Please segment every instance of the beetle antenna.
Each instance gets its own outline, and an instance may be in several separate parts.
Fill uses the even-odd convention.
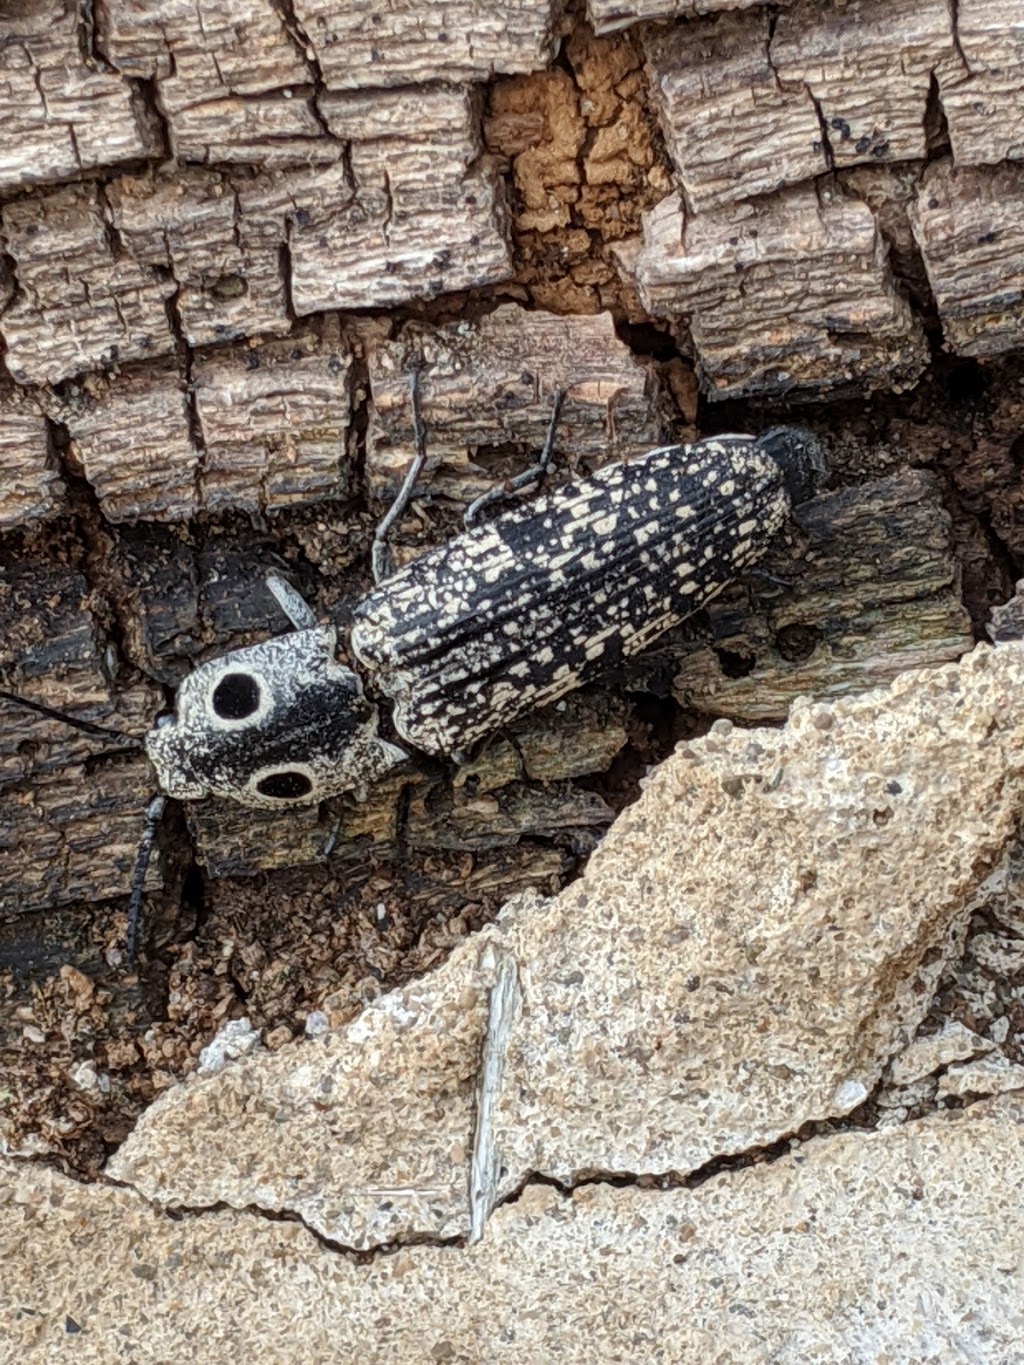
[[[410,394],[416,449],[416,455],[407,472],[397,496],[375,531],[371,554],[371,564],[375,586],[394,571],[393,559],[387,538],[393,526],[405,511],[425,464],[427,455],[427,436],[420,405],[419,368],[414,366],[410,371]]]
[[[144,885],[158,828],[166,806],[167,797],[159,793],[149,801],[145,810],[145,821],[138,848],[131,884],[125,946],[126,967],[130,970],[134,963],[143,903]]]
[[[556,432],[566,394],[566,390],[560,389],[555,392],[553,407],[544,444],[535,464],[519,474],[490,489],[472,502],[465,512],[463,521],[466,529],[472,529],[479,521],[480,515],[486,507],[510,498],[514,494],[532,486],[539,486],[549,469],[553,457]]]
[[[122,732],[75,717],[44,704],[5,690],[0,688],[0,698],[42,715],[50,719],[58,720],[71,727],[102,738],[111,739],[126,747],[139,750],[144,747],[141,739]]]

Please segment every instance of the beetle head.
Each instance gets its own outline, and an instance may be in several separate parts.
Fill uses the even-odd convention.
[[[221,656],[196,668],[179,686],[173,715],[163,719],[146,737],[146,748],[164,792],[171,797],[198,799],[211,795],[227,797],[250,806],[269,808],[314,803],[345,791],[361,791],[407,755],[377,735],[377,709],[364,697],[358,676],[335,661],[336,629],[316,626]]]
[[[793,426],[783,426],[770,429],[754,439],[756,447],[773,459],[781,468],[794,508],[813,497],[828,471],[824,448],[816,436],[807,429]]]

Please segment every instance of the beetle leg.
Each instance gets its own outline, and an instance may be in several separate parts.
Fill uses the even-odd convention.
[[[161,793],[150,800],[145,811],[145,821],[137,853],[130,893],[125,948],[125,965],[130,970],[134,964],[143,904],[144,884],[158,828],[166,806],[167,798]]]
[[[410,391],[416,448],[416,455],[407,472],[397,496],[375,531],[372,547],[371,560],[374,583],[378,584],[395,570],[387,538],[392,528],[405,511],[426,461],[426,430],[421,413],[419,391],[419,369],[413,368],[410,372]]]
[[[319,624],[314,613],[296,588],[274,569],[265,574],[265,584],[290,622],[294,629],[299,630],[316,628]]]
[[[565,390],[559,389],[555,394],[553,407],[545,442],[537,461],[533,466],[487,491],[470,504],[464,516],[464,527],[470,529],[477,524],[484,509],[505,500],[527,488],[538,487],[547,473],[553,457],[556,431],[565,397]]]

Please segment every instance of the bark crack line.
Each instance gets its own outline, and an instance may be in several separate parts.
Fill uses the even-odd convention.
[[[164,303],[173,345],[173,351],[177,361],[181,390],[183,394],[186,420],[190,441],[196,456],[193,478],[193,490],[195,505],[193,516],[204,509],[204,480],[207,452],[206,443],[197,401],[193,373],[193,351],[187,340],[179,306],[183,285],[176,280],[177,287]]]
[[[972,77],[974,73],[963,47],[959,29],[959,0],[949,0],[949,11],[952,43],[955,52],[962,64],[965,74],[965,79]]]
[[[315,46],[297,15],[292,0],[270,0],[271,6],[277,13],[280,19],[285,33],[300,58],[305,62],[315,89],[314,106],[320,94],[327,90],[327,85]]]

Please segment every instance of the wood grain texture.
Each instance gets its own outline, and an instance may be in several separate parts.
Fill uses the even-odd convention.
[[[768,0],[587,0],[587,16],[598,34],[613,32],[647,20],[662,19],[691,19],[711,13],[728,10],[738,10],[764,5]],[[781,0],[782,5],[790,0]]]
[[[797,695],[833,699],[891,682],[901,671],[953,661],[973,647],[973,631],[961,600],[951,521],[942,506],[938,482],[932,473],[908,469],[884,479],[820,496],[800,509],[798,519],[805,538],[804,557],[796,564],[780,552],[763,567],[800,585],[777,593],[769,586],[727,590],[708,608],[715,639],[713,648],[698,648],[680,662],[674,684],[675,697],[685,706],[754,724],[784,720]]]
[[[645,36],[652,86],[669,150],[688,206],[697,212],[799,183],[832,168],[926,157],[925,117],[933,76],[955,81],[963,76],[946,0],[850,0],[822,5],[821,0],[798,0],[775,17],[763,8],[717,15],[686,24],[648,29]]]
[[[55,515],[64,506],[64,487],[52,445],[51,434],[44,415],[38,405],[12,385],[0,385],[0,530],[34,525]]]
[[[370,489],[379,497],[393,497],[415,452],[409,392],[411,366],[419,367],[422,408],[429,435],[429,490],[464,503],[493,487],[496,478],[513,472],[512,465],[494,465],[504,446],[518,449],[520,469],[532,463],[544,442],[557,389],[568,390],[558,430],[558,446],[574,451],[574,459],[628,457],[656,446],[662,431],[655,374],[638,362],[616,336],[611,314],[567,318],[506,304],[477,321],[433,329],[409,323],[395,339],[368,339],[368,354],[372,407],[367,437],[366,473]]]
[[[482,287],[511,277],[512,269],[504,191],[494,167],[482,156],[479,100],[469,90],[432,89],[343,96],[325,96],[322,106],[326,124],[342,141],[363,128],[362,139],[350,144],[355,194],[347,204],[320,198],[296,222],[289,237],[292,299],[300,316],[328,308],[393,307],[414,298],[431,298],[444,292]]]
[[[174,325],[190,347],[233,340],[256,334],[285,335],[290,327],[282,249],[289,225],[288,210],[297,211],[289,179],[275,176],[236,182],[219,171],[184,168],[115,179],[107,190],[109,221],[127,258],[157,278],[169,279],[173,293]],[[348,194],[348,182],[342,170],[323,171],[323,192]],[[175,336],[167,331],[156,354],[175,350]]]
[[[370,9],[360,0],[295,0],[294,12],[313,51],[328,89],[347,89],[417,85],[441,80],[452,84],[485,80],[495,74],[536,70],[548,64],[557,53],[556,28],[560,7],[554,0],[506,0],[498,6],[489,0],[391,0],[385,11]]]
[[[942,322],[944,339],[950,348],[968,356],[992,356],[1021,345],[1024,340],[1024,165],[1009,163],[991,170],[976,168],[956,169],[948,158],[927,168],[911,210],[911,220]]]
[[[335,318],[329,317],[289,338],[223,347],[198,356],[192,375],[197,415],[204,451],[199,480],[199,504],[209,512],[231,507],[270,514],[295,505],[353,496],[356,489],[348,444],[352,409],[352,363],[350,349]]]
[[[691,209],[698,212],[805,180],[826,171],[828,163],[819,117],[809,92],[800,82],[785,87],[778,79],[768,52],[772,20],[764,8],[720,14],[680,25],[651,27],[644,39],[655,104],[682,193]]]
[[[198,486],[201,457],[190,432],[186,384],[176,365],[167,361],[147,366],[132,367],[108,376],[87,375],[80,382],[64,385],[59,393],[46,391],[43,399],[48,415],[68,433],[68,466],[89,481],[105,517],[113,523],[143,519],[182,520],[194,516],[201,506]]]
[[[251,175],[194,168],[120,177],[103,189],[83,187],[6,205],[2,221],[19,291],[0,322],[12,373],[20,383],[53,383],[86,370],[174,352],[180,336],[190,347],[289,331],[295,317],[336,308],[389,307],[416,298],[496,283],[512,274],[503,191],[495,170],[481,155],[479,108],[466,90],[433,89],[411,97],[406,91],[325,99],[325,117],[338,128],[329,165]]]
[[[0,324],[7,347],[7,366],[18,383],[51,383],[87,370],[167,352],[173,347],[166,306],[175,291],[174,283],[114,249],[102,191],[94,185],[84,185],[7,203],[0,216],[8,253],[14,261],[18,289]]]
[[[954,9],[958,50],[966,70],[953,71],[940,79],[942,107],[946,115],[955,161],[962,166],[994,165],[1004,160],[1024,160],[1024,13],[1016,0],[957,0]]]
[[[145,802],[153,793],[152,776],[144,756],[4,701],[0,701],[0,907],[0,914],[61,904],[84,898],[123,895],[130,883]],[[144,728],[161,700],[157,689],[143,684],[121,689],[112,682],[107,661],[107,638],[88,585],[79,573],[41,559],[19,557],[13,565],[0,569],[0,677],[5,688],[84,720],[134,735]],[[159,857],[150,874],[151,885],[161,884]]]
[[[799,390],[817,392],[908,387],[921,375],[928,357],[919,323],[891,277],[886,245],[865,202],[800,188],[772,198],[687,220],[677,196],[666,199],[645,218],[643,245],[620,253],[623,266],[635,280],[641,299],[651,314],[689,323],[704,388],[711,398]]]
[[[325,139],[313,97],[316,67],[280,8],[267,0],[161,0],[158,22],[154,22],[153,7],[137,0],[98,0],[96,7],[96,44],[111,67],[124,75],[153,82],[167,126],[172,152],[186,162],[243,162],[267,166],[317,163],[336,159],[337,150]]]
[[[770,59],[781,85],[786,89],[804,87],[814,102],[830,167],[924,159],[927,153],[926,114],[932,80],[957,79],[963,72],[952,26],[951,8],[946,0],[825,0],[800,0],[780,14],[771,40]]]
[[[162,139],[158,119],[136,83],[117,72],[87,61],[79,37],[79,6],[72,0],[31,0],[27,3],[5,5],[0,11],[0,124],[5,132],[0,152],[0,185],[5,188],[71,179],[87,172],[161,154]]]

